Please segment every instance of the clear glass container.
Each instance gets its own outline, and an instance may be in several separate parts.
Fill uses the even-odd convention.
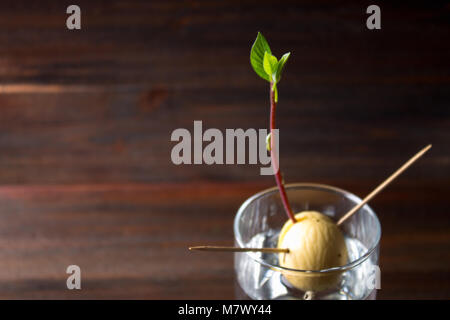
[[[235,253],[235,269],[237,284],[237,298],[264,299],[376,299],[376,287],[379,274],[378,262],[379,258],[379,243],[381,235],[381,227],[377,216],[369,206],[365,205],[355,214],[344,222],[340,227],[344,234],[349,257],[348,263],[344,266],[321,270],[296,270],[281,267],[278,262],[278,254],[250,252]],[[276,247],[279,233],[287,219],[277,187],[256,194],[245,201],[239,209],[234,221],[235,245],[239,247]],[[362,200],[349,192],[331,186],[307,183],[286,184],[286,191],[292,208],[295,213],[307,210],[319,211],[336,221]],[[305,292],[294,287],[286,279],[286,274],[290,277],[302,277],[302,279],[320,279],[335,278],[336,285],[323,291],[313,292],[309,291]]]

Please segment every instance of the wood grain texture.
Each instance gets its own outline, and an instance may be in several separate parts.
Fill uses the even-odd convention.
[[[290,50],[292,54],[279,88],[280,163],[287,182],[310,181],[338,186],[362,197],[422,147],[432,142],[434,149],[371,202],[383,225],[381,252],[382,286],[378,298],[450,298],[450,58],[450,7],[447,1],[394,3],[379,1],[382,12],[382,30],[370,31],[365,28],[365,10],[371,2],[329,1],[284,1],[282,6],[270,1],[96,1],[76,1],[82,10],[82,31],[69,31],[65,27],[67,1],[0,1],[0,298],[137,298],[141,299],[234,298],[234,277],[232,255],[191,253],[186,248],[192,244],[232,245],[232,220],[239,205],[253,193],[274,185],[273,177],[259,176],[259,166],[249,165],[176,166],[170,162],[170,132],[179,127],[193,130],[193,120],[202,120],[204,128],[268,128],[269,105],[267,85],[254,74],[249,63],[249,48],[258,30],[264,32],[276,56]],[[65,290],[65,269],[70,263],[82,266],[82,291],[76,292]]]

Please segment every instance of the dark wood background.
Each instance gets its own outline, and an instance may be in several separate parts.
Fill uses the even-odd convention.
[[[229,165],[174,166],[170,160],[170,133],[177,128],[193,129],[193,120],[202,120],[205,128],[267,128],[269,111],[267,85],[253,73],[249,63],[249,50],[258,30],[264,33],[277,57],[287,51],[293,52],[281,82],[278,121],[281,132],[281,165],[287,182],[316,182],[338,186],[363,196],[428,142],[434,149],[371,203],[382,223],[381,261],[382,285],[378,298],[450,298],[450,5],[448,1],[401,2],[373,1],[261,1],[75,1],[82,9],[82,30],[68,31],[65,26],[67,1],[16,1],[0,2],[0,298],[116,298],[163,299],[234,298],[234,274],[231,254],[189,254],[188,245],[201,244],[229,245],[233,243],[232,220],[240,204],[253,193],[274,185],[273,176],[259,176],[259,166]],[[370,31],[365,26],[367,6],[373,2],[382,7],[382,30]],[[66,266],[77,263],[82,268],[82,291],[66,290]]]

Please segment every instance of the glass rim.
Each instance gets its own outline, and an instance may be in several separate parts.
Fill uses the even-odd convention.
[[[356,267],[368,259],[376,249],[379,244],[381,237],[381,225],[377,216],[371,207],[366,203],[360,210],[364,208],[374,219],[376,223],[378,231],[373,245],[361,257],[342,266],[318,270],[305,270],[288,268],[272,264],[257,257],[254,252],[243,252],[238,254],[246,254],[255,261],[271,269],[282,272],[295,273],[304,273],[319,274],[337,272],[343,272],[352,269]],[[285,185],[286,190],[294,188],[305,188],[330,191],[348,198],[356,203],[361,203],[362,199],[355,195],[343,189],[323,184],[313,183],[291,183]],[[268,194],[278,190],[276,186],[261,191],[248,198],[239,208],[235,217],[233,225],[234,235],[236,241],[239,247],[244,247],[238,227],[240,218],[244,211],[250,203]]]

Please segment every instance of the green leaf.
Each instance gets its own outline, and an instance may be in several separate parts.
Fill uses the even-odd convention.
[[[290,56],[290,52],[289,52],[285,54],[280,58],[276,72],[276,81],[278,82],[280,81],[282,72],[284,68],[284,66]]]
[[[270,153],[271,149],[271,133],[269,133],[266,137],[266,147],[267,151],[269,151]]]
[[[276,72],[278,68],[278,61],[276,57],[266,51],[264,55],[263,64],[264,71],[268,74],[271,80],[271,81],[276,82]]]
[[[266,40],[262,34],[258,31],[257,37],[251,49],[250,57],[250,61],[252,66],[254,70],[259,76],[267,81],[271,82],[271,77],[265,72],[263,64],[264,58],[265,53],[267,52],[271,54],[270,48]]]
[[[277,83],[275,82],[274,81],[272,89],[274,93],[274,98],[275,102],[278,102],[278,94]]]

